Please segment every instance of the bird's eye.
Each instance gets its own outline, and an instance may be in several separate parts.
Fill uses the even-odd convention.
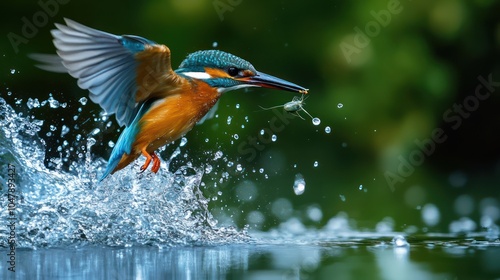
[[[227,71],[228,74],[233,77],[239,75],[240,70],[238,68],[234,67],[229,67]]]

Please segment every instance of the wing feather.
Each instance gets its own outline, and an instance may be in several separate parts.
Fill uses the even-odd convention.
[[[94,102],[100,105],[109,115],[115,114],[119,125],[129,125],[135,117],[137,106],[152,96],[159,87],[148,84],[147,87],[139,83],[144,80],[151,81],[151,79],[145,79],[145,74],[149,78],[155,79],[158,83],[168,81],[165,77],[177,75],[171,70],[170,50],[165,46],[141,37],[132,35],[125,35],[119,36],[88,27],[69,19],[65,19],[65,24],[55,24],[56,28],[50,32],[54,38],[53,42],[57,50],[57,55],[34,54],[30,57],[42,63],[37,66],[45,70],[56,72],[66,72],[77,79],[79,87],[90,90],[89,98]],[[179,79],[170,79],[171,82]]]

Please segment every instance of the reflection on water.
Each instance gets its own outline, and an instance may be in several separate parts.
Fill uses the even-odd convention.
[[[180,246],[159,248],[151,246],[123,247],[98,247],[92,246],[30,250],[26,249],[17,251],[17,269],[15,273],[7,271],[5,261],[0,262],[1,279],[11,279],[15,276],[19,279],[334,279],[479,279],[500,277],[500,241],[487,241],[481,236],[467,238],[450,235],[430,235],[405,237],[410,242],[405,246],[398,246],[401,238],[393,239],[397,234],[383,236],[371,233],[357,233],[349,237],[325,238],[318,232],[310,232],[304,236],[297,236],[293,239],[281,240],[271,234],[261,233],[254,235],[253,241],[243,244],[229,244],[218,246]]]

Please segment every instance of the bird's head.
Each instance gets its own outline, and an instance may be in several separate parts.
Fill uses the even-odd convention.
[[[308,89],[276,77],[257,71],[252,64],[234,55],[224,52],[216,50],[206,50],[196,52],[191,54],[184,60],[176,71],[176,73],[188,78],[200,80],[208,84],[212,87],[217,89],[221,93],[247,87],[260,87],[271,88],[306,94],[308,93]]]

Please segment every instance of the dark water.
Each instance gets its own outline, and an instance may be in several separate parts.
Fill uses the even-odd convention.
[[[42,249],[33,250],[21,249],[16,252],[16,272],[7,271],[6,251],[2,250],[0,263],[1,279],[500,279],[500,240],[488,241],[480,236],[470,237],[442,235],[409,236],[404,239],[393,241],[394,235],[381,236],[369,233],[359,233],[352,236],[329,238],[316,232],[308,235],[285,240],[273,234],[260,234],[251,241],[241,244],[230,244],[215,246],[177,246],[164,248],[148,246],[118,247],[94,246]]]

